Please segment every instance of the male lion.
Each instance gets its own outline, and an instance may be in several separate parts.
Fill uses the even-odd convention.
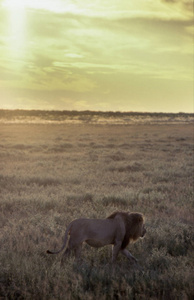
[[[134,242],[141,238],[145,235],[146,231],[144,223],[143,215],[139,213],[119,212],[119,211],[113,213],[105,219],[76,219],[69,224],[67,228],[65,233],[64,242],[60,250],[54,251],[47,250],[47,253],[52,254],[56,254],[62,251],[65,247],[68,239],[68,235],[70,235],[67,248],[64,253],[65,255],[69,255],[72,250],[74,250],[77,258],[79,259],[83,241],[93,247],[102,247],[106,245],[113,244],[112,257],[112,262],[115,262],[119,252],[120,252],[130,260],[134,262],[138,262],[137,261],[126,248],[130,242]]]

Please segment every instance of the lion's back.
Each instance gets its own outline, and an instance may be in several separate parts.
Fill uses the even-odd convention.
[[[88,243],[92,245],[90,246],[94,246],[98,247],[97,244],[99,244],[99,246],[107,244],[112,244],[114,241],[116,235],[120,226],[119,222],[116,218],[114,219],[77,219],[72,222],[71,235],[79,236],[79,240],[81,238],[86,241],[90,241]]]

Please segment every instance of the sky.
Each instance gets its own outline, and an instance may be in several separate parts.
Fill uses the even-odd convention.
[[[131,111],[150,112],[194,112],[193,69],[193,0],[54,0],[0,0],[0,109],[34,109],[57,110]]]

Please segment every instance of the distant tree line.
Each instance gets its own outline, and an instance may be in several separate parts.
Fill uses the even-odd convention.
[[[46,119],[54,119],[52,118],[60,119],[64,117],[94,117],[94,116],[106,118],[115,117],[115,118],[130,117],[136,117],[140,116],[145,117],[166,117],[170,118],[177,117],[181,117],[185,118],[190,117],[194,117],[194,113],[185,113],[181,112],[177,113],[166,113],[158,112],[160,113],[152,112],[132,112],[108,111],[102,112],[104,111],[96,111],[84,110],[86,111],[66,110],[61,111],[53,110],[26,110],[18,109],[14,110],[0,109],[0,118],[10,119],[15,118],[36,117]]]

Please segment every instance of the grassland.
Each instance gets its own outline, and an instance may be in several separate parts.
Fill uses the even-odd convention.
[[[194,236],[193,223],[194,208],[193,201],[193,124],[159,125],[126,125],[58,124],[22,124],[0,124],[0,299],[67,299],[146,299],[193,300],[193,268],[194,264],[193,249]],[[111,256],[111,247],[105,247],[97,250],[85,245],[82,254],[83,262],[77,265],[71,257],[63,267],[60,263],[61,255],[51,257],[45,253],[48,248],[57,248],[61,245],[66,225],[73,219],[79,217],[105,217],[115,210],[141,211],[146,217],[147,235],[144,239],[129,247],[131,252],[138,260],[143,270],[138,270],[129,264],[125,257],[120,257],[114,268],[109,263]]]

